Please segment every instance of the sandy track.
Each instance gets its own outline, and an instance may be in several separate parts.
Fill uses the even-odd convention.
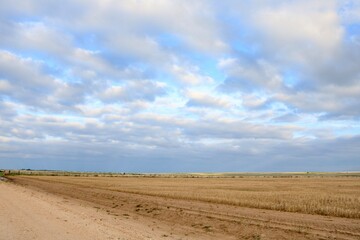
[[[37,191],[7,182],[0,182],[0,190],[1,194],[0,207],[0,239],[14,240],[29,239],[42,239],[46,240],[53,239],[128,239],[158,239],[166,233],[152,229],[140,222],[125,218],[116,218],[98,210],[82,204],[76,201],[67,200],[61,197]]]
[[[46,239],[47,236],[40,238],[41,229],[35,226],[41,225],[41,219],[45,217],[52,219],[50,222],[53,227],[48,234],[61,234],[65,236],[58,239],[85,239],[89,233],[95,239],[235,239],[360,239],[360,220],[334,217],[273,211],[269,210],[245,208],[227,205],[143,195],[111,190],[104,188],[96,188],[74,182],[69,183],[61,182],[62,178],[42,178],[16,177],[13,182],[26,186],[26,188],[11,183],[0,185],[1,192],[9,191],[16,195],[5,196],[8,202],[15,198],[19,203],[0,205],[0,210],[5,209],[17,209],[19,204],[23,204],[21,215],[15,218],[12,225],[21,226],[23,220],[33,215],[43,216],[32,226],[30,221],[28,228],[35,234],[35,239]],[[33,202],[34,206],[29,208],[20,199],[27,199]],[[12,230],[11,223],[4,223],[10,225],[9,229],[15,233],[22,232],[23,227]],[[73,226],[66,231],[69,222]],[[89,228],[95,233],[85,231]],[[63,213],[67,217],[60,217]]]

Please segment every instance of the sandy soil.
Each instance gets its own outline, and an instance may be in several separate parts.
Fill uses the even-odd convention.
[[[86,206],[79,202],[27,188],[7,182],[8,183],[0,182],[0,190],[1,194],[0,207],[0,239],[14,240],[29,239],[42,239],[46,240],[53,239],[151,239],[157,239],[167,233],[149,227],[141,222],[127,218],[115,218],[111,215],[97,209]]]
[[[0,190],[2,194],[0,205],[0,239],[163,239],[360,239],[360,220],[304,214],[282,212],[267,210],[244,208],[226,205],[194,201],[181,200],[127,193],[81,186],[77,185],[43,181],[38,179],[17,177],[11,182],[0,182]]]

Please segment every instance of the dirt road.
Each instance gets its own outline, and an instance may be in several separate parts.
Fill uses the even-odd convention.
[[[0,201],[0,239],[131,239],[295,239],[360,239],[360,219],[354,219],[275,211],[269,210],[245,208],[228,205],[135,194],[107,189],[103,186],[82,185],[80,181],[74,180],[67,182],[64,178],[22,177],[14,177],[12,182],[0,183],[0,190],[2,194]]]
[[[159,239],[167,233],[149,227],[144,223],[125,217],[121,218],[117,218],[99,210],[88,206],[84,206],[81,202],[37,191],[7,182],[0,182],[0,190],[1,194],[0,205],[0,239],[14,240],[31,239],[43,240],[56,239],[123,239],[135,240],[142,239]]]

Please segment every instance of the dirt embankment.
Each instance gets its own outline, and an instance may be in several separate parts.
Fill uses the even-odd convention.
[[[360,220],[343,218],[294,213],[281,212],[268,210],[244,208],[234,206],[186,200],[181,200],[138,194],[127,193],[77,185],[76,181],[72,184],[28,178],[16,177],[13,183],[0,183],[0,191],[4,193],[0,205],[0,239],[145,239],[336,239],[360,239]]]

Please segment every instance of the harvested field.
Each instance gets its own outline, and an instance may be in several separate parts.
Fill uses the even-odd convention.
[[[122,192],[187,200],[191,200],[232,205],[246,207],[313,214],[342,217],[355,218],[360,218],[360,178],[267,178],[177,178],[117,177],[111,178],[97,177],[43,177],[31,179],[68,184],[75,184],[80,187],[90,187],[107,190]]]
[[[354,177],[308,178],[164,178],[134,177],[70,177],[48,176],[16,176],[11,178],[16,183],[38,191],[49,193],[90,206],[115,218],[128,218],[144,223],[148,227],[165,233],[166,237],[173,239],[247,239],[360,239],[360,183],[359,178]]]

